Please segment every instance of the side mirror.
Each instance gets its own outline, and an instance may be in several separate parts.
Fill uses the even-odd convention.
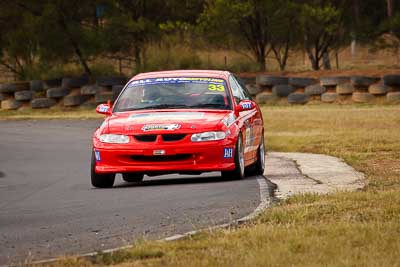
[[[254,102],[250,100],[242,100],[237,106],[236,104],[236,109],[235,107],[236,112],[240,112],[254,109],[256,106],[255,102]]]
[[[97,113],[105,115],[111,115],[111,108],[109,104],[101,104],[97,106],[96,111]]]

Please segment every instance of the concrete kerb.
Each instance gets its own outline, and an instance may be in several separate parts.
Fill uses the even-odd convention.
[[[203,231],[210,231],[232,227],[246,223],[261,214],[264,210],[272,205],[274,199],[284,199],[295,194],[310,193],[317,193],[322,194],[333,193],[339,191],[352,191],[362,189],[365,185],[364,174],[356,171],[342,160],[338,158],[330,156],[317,154],[269,152],[266,157],[266,169],[263,176],[256,177],[259,185],[260,199],[260,203],[254,211],[245,217],[223,224],[202,229],[174,235],[158,241],[173,241],[189,237]],[[91,258],[101,254],[111,253],[125,249],[133,248],[134,244],[116,248],[104,250],[100,252],[93,252],[77,255],[75,257],[87,258]],[[48,260],[35,261],[24,263],[30,265],[50,263],[61,260],[63,258],[53,258]],[[6,266],[20,266],[18,265],[3,265]]]

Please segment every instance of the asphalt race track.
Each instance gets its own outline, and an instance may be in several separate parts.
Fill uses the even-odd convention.
[[[46,121],[0,121],[0,265],[48,258],[77,253],[84,253],[131,244],[135,239],[143,237],[155,239],[223,223],[246,216],[254,210],[259,203],[259,188],[256,176],[239,181],[229,181],[221,179],[218,172],[200,176],[184,176],[174,175],[154,177],[146,177],[143,183],[125,183],[118,175],[113,189],[95,189],[91,187],[89,174],[91,137],[93,132],[102,121],[90,120],[50,120]]]

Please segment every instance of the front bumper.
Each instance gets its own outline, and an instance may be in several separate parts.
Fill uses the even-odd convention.
[[[141,144],[118,145],[101,143],[98,139],[93,138],[93,147],[96,157],[96,164],[95,169],[96,173],[118,173],[131,172],[154,173],[171,172],[175,173],[184,172],[199,172],[222,171],[229,171],[235,169],[234,158],[234,154],[235,140],[231,138],[219,141],[197,142],[184,142],[156,144],[155,143]]]

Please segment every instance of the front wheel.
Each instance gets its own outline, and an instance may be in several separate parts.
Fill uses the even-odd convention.
[[[110,174],[99,174],[95,172],[96,160],[94,154],[94,152],[92,152],[91,165],[91,182],[94,187],[99,188],[110,188],[113,186],[115,179],[115,175],[114,173]]]
[[[265,164],[265,148],[264,141],[264,137],[262,134],[261,139],[261,141],[259,147],[257,151],[257,160],[254,166],[254,174],[257,175],[262,175],[264,174]]]
[[[241,134],[240,136],[239,134],[238,139],[236,145],[234,161],[235,163],[235,169],[232,171],[225,171],[221,172],[222,177],[229,179],[244,179],[245,175],[245,169],[244,150],[243,143]]]

